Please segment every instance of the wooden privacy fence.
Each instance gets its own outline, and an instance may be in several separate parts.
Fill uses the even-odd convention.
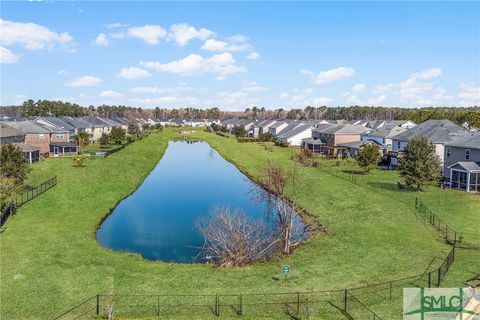
[[[11,214],[15,213],[16,209],[20,207],[24,204],[30,201],[46,191],[53,187],[57,184],[57,177],[55,176],[34,187],[32,187],[16,195],[14,200],[12,202],[8,203],[6,207],[2,213],[1,211],[0,220],[0,227],[4,225],[8,218]]]

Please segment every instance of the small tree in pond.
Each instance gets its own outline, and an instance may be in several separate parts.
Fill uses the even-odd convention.
[[[369,143],[365,143],[359,150],[356,159],[358,165],[362,168],[368,173],[377,166],[381,160],[380,147],[375,143],[371,142]]]
[[[409,142],[404,151],[404,156],[400,159],[399,164],[400,175],[405,181],[408,186],[413,187],[420,191],[423,186],[434,184],[440,179],[441,175],[439,168],[441,164],[440,158],[436,153],[436,148],[428,139],[422,136],[414,138]]]
[[[246,135],[246,131],[244,126],[240,125],[241,126],[235,126],[233,130],[233,134],[238,138],[238,137],[242,137]]]
[[[103,133],[101,137],[99,139],[100,146],[105,146],[110,143],[110,138],[107,134]]]
[[[110,133],[110,138],[118,144],[119,144],[124,140],[126,136],[126,132],[123,128],[119,127],[113,127]]]

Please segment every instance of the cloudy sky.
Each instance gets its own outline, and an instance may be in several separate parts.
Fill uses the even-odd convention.
[[[1,78],[1,105],[21,103],[25,99],[60,99],[83,104],[121,104],[144,107],[218,107],[229,110],[239,110],[256,105],[268,108],[317,106],[370,105],[401,106],[480,105],[480,2],[451,3],[447,2],[310,2],[306,3],[270,2],[153,3],[149,2],[41,2],[2,2],[0,34]]]

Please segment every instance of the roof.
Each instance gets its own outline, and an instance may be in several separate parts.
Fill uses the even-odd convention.
[[[473,134],[468,136],[462,137],[457,138],[447,144],[448,146],[455,147],[465,148],[480,149],[480,133],[475,133]]]
[[[288,126],[286,126],[276,133],[277,136],[283,135],[288,132],[301,125],[303,125],[303,123],[298,121],[291,121],[291,122],[286,125]]]
[[[285,132],[278,135],[279,138],[284,139],[288,139],[293,137],[303,132],[308,130],[311,131],[312,129],[310,125],[300,125],[288,131],[285,131]]]
[[[278,120],[278,121],[270,126],[270,128],[276,128],[280,127],[284,125],[288,125],[291,121],[285,120]]]
[[[338,146],[353,149],[360,149],[363,145],[373,143],[377,145],[382,148],[384,147],[377,142],[375,141],[353,141],[355,142],[351,142],[338,144]]]
[[[36,118],[38,119],[42,119],[44,120],[53,126],[59,129],[63,129],[69,131],[74,131],[75,129],[75,127],[64,121],[60,118],[56,117],[47,116],[43,117]]]
[[[404,141],[409,141],[418,136],[422,136],[426,137],[429,141],[433,143],[444,144],[449,142],[457,138],[468,135],[468,132],[459,126],[453,123],[448,120],[435,120],[431,119],[433,120],[428,120],[404,132],[399,134],[394,137],[395,140]]]
[[[16,129],[12,127],[5,123],[0,123],[0,137],[2,138],[11,137],[22,136],[23,134]]]
[[[391,138],[409,129],[397,126],[392,127],[387,125],[385,125],[366,134],[367,136],[371,136],[385,138]]]
[[[55,131],[53,131],[38,124],[33,121],[29,120],[24,120],[26,121],[10,122],[9,122],[8,126],[12,127],[17,130],[23,134],[48,134]]]
[[[50,145],[60,147],[76,147],[78,146],[70,142],[51,142]]]
[[[91,125],[90,123],[81,118],[71,117],[65,116],[63,116],[59,118],[73,127],[79,129],[85,129],[90,127]]]
[[[308,144],[317,145],[325,145],[325,143],[320,139],[315,139],[312,137],[308,137],[310,138],[306,138],[302,139],[303,142]]]
[[[317,132],[325,134],[363,134],[369,132],[371,129],[365,127],[360,125],[342,124],[338,124],[340,125],[320,125],[318,128],[314,129]]]
[[[463,162],[458,162],[451,165],[447,168],[451,168],[455,166],[459,166],[465,170],[471,173],[475,173],[479,172],[480,174],[480,162],[468,161],[461,161]]]
[[[104,122],[100,119],[96,117],[91,117],[85,116],[87,117],[82,117],[83,120],[88,122],[89,123],[94,127],[103,127],[105,126],[105,122]]]
[[[12,143],[17,146],[21,149],[22,152],[33,152],[40,151],[40,148],[35,146],[30,145],[22,143]]]

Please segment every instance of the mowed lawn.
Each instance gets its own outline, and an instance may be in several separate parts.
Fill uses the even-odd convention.
[[[37,181],[53,175],[58,175],[58,185],[18,210],[17,214],[9,219],[1,236],[1,293],[1,314],[3,319],[49,318],[98,293],[119,294],[131,293],[148,294],[193,294],[279,292],[303,290],[326,290],[360,286],[423,273],[434,257],[444,257],[449,250],[431,226],[420,222],[414,214],[413,196],[381,188],[377,190],[353,184],[323,172],[317,168],[296,167],[299,184],[287,189],[288,196],[311,214],[317,216],[327,229],[326,233],[315,235],[289,257],[241,268],[217,268],[207,265],[191,265],[146,261],[138,255],[115,252],[100,246],[95,239],[96,225],[120,200],[135,190],[161,158],[169,140],[179,138],[178,129],[166,129],[161,133],[150,136],[105,159],[87,160],[83,168],[75,168],[71,159],[48,159],[33,166],[32,179]],[[233,139],[198,131],[195,136],[205,140],[224,157],[255,178],[261,178],[265,167],[273,162],[290,171],[294,168],[292,157],[296,151],[290,148],[268,147],[255,143],[238,143]],[[281,274],[281,266],[287,262],[292,268],[290,280],[273,281],[272,276]],[[476,224],[476,198],[471,206],[456,210],[465,214]],[[428,190],[420,195],[433,203],[438,196],[436,190]],[[443,194],[456,202],[458,191]],[[456,271],[456,281],[464,276],[464,269]],[[459,225],[469,226],[459,218]],[[476,259],[474,253],[466,259]],[[454,214],[448,211],[446,218]]]

